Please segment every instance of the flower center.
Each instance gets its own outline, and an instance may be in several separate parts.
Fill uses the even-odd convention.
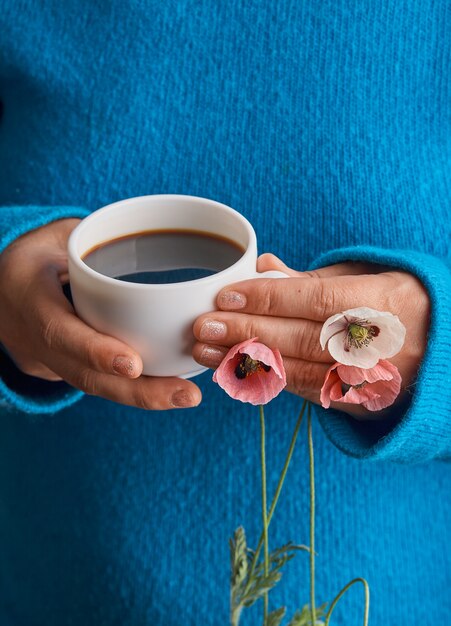
[[[261,361],[252,359],[249,355],[245,354],[240,355],[240,360],[235,368],[235,376],[239,379],[243,379],[254,374],[258,373],[263,371],[267,373],[271,370],[271,367]]]
[[[367,385],[367,381],[363,381],[362,383],[355,385],[350,385],[343,382],[341,384],[342,395],[344,396],[351,388],[354,389],[361,389]]]
[[[370,344],[374,337],[379,336],[380,329],[376,326],[371,325],[367,320],[357,323],[348,323],[345,339],[345,351],[349,351],[351,347],[357,348],[361,348]]]

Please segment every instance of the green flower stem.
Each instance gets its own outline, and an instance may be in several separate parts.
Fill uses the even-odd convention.
[[[243,608],[241,605],[232,609],[231,618],[231,626],[239,626],[239,622],[241,613]]]
[[[268,535],[267,507],[266,486],[266,471],[265,448],[265,427],[264,410],[263,405],[260,405],[260,418],[261,440],[261,462],[262,484],[262,519],[263,527],[264,549],[264,570],[265,576],[268,576],[269,570],[269,558]],[[268,613],[268,592],[265,592],[264,597],[264,626],[266,625]]]
[[[301,425],[307,402],[304,400],[293,434],[287,455],[272,502],[268,515],[267,526],[269,526],[277,504],[294,450],[299,430]],[[264,539],[264,536],[262,532],[252,560],[251,567],[248,580],[251,580],[255,569]],[[248,591],[251,583],[248,583],[245,589],[244,594]]]
[[[366,580],[362,578],[356,578],[349,582],[339,593],[334,599],[331,604],[325,618],[325,626],[329,626],[330,618],[334,609],[336,605],[340,599],[348,590],[351,586],[357,583],[361,582],[364,588],[365,598],[365,604],[363,626],[368,626],[369,607],[370,599],[370,595],[369,586]]]
[[[312,431],[311,416],[311,404],[308,403],[307,413],[308,433],[309,463],[310,485],[310,592],[311,614],[311,620],[312,626],[316,626],[315,584],[315,547],[314,543],[315,527],[315,491],[314,468],[314,457]]]

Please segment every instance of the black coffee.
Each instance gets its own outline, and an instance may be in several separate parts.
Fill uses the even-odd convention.
[[[244,251],[238,244],[226,238],[197,231],[173,229],[141,232],[112,240],[95,247],[86,253],[82,260],[90,267],[101,274],[129,282],[151,284],[162,284],[191,281],[214,274],[232,265],[243,255]]]

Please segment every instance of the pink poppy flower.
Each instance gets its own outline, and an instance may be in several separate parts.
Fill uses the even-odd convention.
[[[364,368],[372,368],[378,363],[379,359],[384,359],[392,357],[400,351],[404,343],[406,329],[397,316],[390,313],[377,311],[367,307],[359,307],[334,315],[327,319],[322,328],[320,336],[320,342],[323,350],[327,347],[333,359],[342,364]]]
[[[231,348],[213,375],[213,381],[218,383],[221,388],[225,390],[228,395],[235,399],[255,405],[262,405],[267,403],[279,394],[286,385],[286,376],[281,355],[278,349],[272,350],[263,344],[258,342],[256,337],[240,343]]]
[[[366,369],[336,363],[330,367],[326,374],[325,381],[321,390],[320,400],[323,408],[329,408],[331,401],[362,405],[370,411],[379,411],[393,404],[401,389],[401,377],[397,368],[387,360],[381,360],[374,368]]]

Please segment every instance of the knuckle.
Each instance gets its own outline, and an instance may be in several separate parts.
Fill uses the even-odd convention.
[[[40,319],[40,334],[45,344],[50,350],[54,348],[57,342],[59,322],[55,317],[51,316]]]
[[[149,390],[143,385],[136,385],[133,395],[133,403],[136,407],[141,409],[150,410],[158,408],[158,403]]]
[[[257,304],[260,311],[261,309],[263,314],[271,314],[277,310],[277,306],[279,298],[277,294],[276,284],[276,280],[267,280],[264,285],[261,293],[257,294],[258,300]]]
[[[407,272],[389,272],[384,275],[389,280],[389,286],[386,290],[386,303],[387,309],[393,313],[419,320],[425,320],[429,321],[431,305],[429,296],[427,290],[421,281],[415,276]]]
[[[318,281],[318,285],[316,290],[316,294],[312,302],[312,306],[315,316],[321,319],[325,319],[334,313],[339,311],[337,304],[340,299],[340,295],[336,289],[327,288],[324,282]]]
[[[144,393],[142,389],[136,389],[133,395],[133,404],[138,408],[143,409],[147,409],[151,408],[148,402],[147,394]]]
[[[303,277],[308,277],[316,280],[320,278],[321,276],[317,270],[307,270],[302,272]]]
[[[427,309],[429,302],[426,290],[420,281],[413,275],[406,272],[388,272],[384,274],[386,285],[384,291],[384,309],[396,314],[405,316],[410,314],[415,317],[425,317],[428,313]],[[422,305],[426,305],[425,309]]]
[[[83,369],[78,373],[75,386],[77,387],[89,395],[97,395],[98,386],[97,381],[97,377],[96,373],[91,370],[87,369]]]
[[[248,316],[244,322],[244,336],[247,338],[259,337],[261,335],[261,331],[259,330],[257,320],[252,316]]]
[[[296,368],[296,371],[294,376],[293,385],[297,394],[302,396],[304,392],[308,391],[317,390],[321,387],[321,382],[318,378],[317,372],[313,364],[306,362]]]
[[[319,352],[319,336],[315,336],[312,332],[308,331],[304,326],[300,325],[292,338],[292,343],[295,354],[292,356],[298,356],[302,354],[304,358],[311,358],[313,359],[317,357]]]
[[[90,337],[85,340],[84,347],[86,363],[92,368],[98,370],[99,368],[99,347],[97,342],[94,337]]]
[[[318,377],[318,373],[314,365],[315,364],[307,363],[302,369],[302,379],[303,387],[308,390],[315,390],[321,387],[321,382]]]
[[[398,311],[403,302],[408,301],[411,293],[412,285],[409,281],[401,280],[399,273],[391,272],[386,272],[384,276],[386,284],[383,297],[385,301],[383,305],[390,311],[394,312]]]

